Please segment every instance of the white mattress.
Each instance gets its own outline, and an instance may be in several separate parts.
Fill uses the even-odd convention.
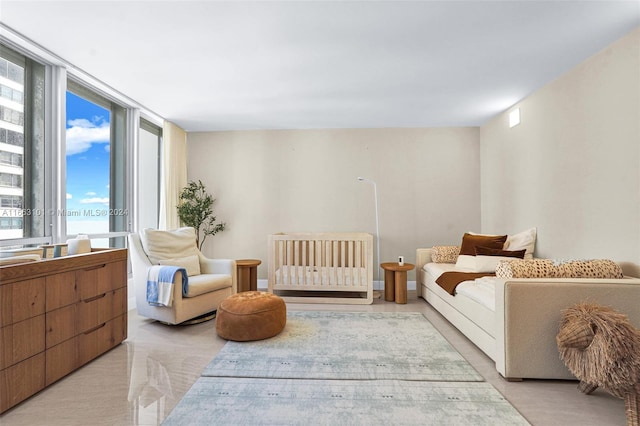
[[[460,295],[465,296],[481,304],[495,313],[495,287],[496,277],[482,277],[475,280],[462,282],[455,288],[456,296]]]
[[[350,286],[350,287],[361,286],[367,287],[368,276],[365,268],[334,267],[306,266],[292,266],[284,265],[275,271],[275,277],[277,284],[290,285],[327,285]]]
[[[473,281],[467,281],[459,284],[458,287],[466,283],[471,289],[471,293],[475,293],[474,297],[470,297],[465,294],[461,294],[457,292],[455,296],[450,295],[448,292],[438,285],[435,281],[440,274],[447,271],[463,271],[456,269],[454,264],[444,264],[428,263],[423,268],[421,280],[426,285],[427,289],[440,299],[487,333],[490,337],[495,337],[495,328],[496,324],[495,315],[495,302],[486,304],[493,306],[493,309],[478,301],[477,299],[482,299],[487,302],[488,295],[482,296],[482,292],[487,290],[478,290]],[[490,352],[488,356],[494,356]]]
[[[474,280],[461,282],[455,289],[455,294],[469,298],[479,303],[493,312],[495,312],[495,285],[496,277],[484,277]],[[466,272],[456,268],[454,264],[440,263],[429,263],[424,265],[423,269],[432,277],[434,281],[443,273],[452,271],[461,272]]]

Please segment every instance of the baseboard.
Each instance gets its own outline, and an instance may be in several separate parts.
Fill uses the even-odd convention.
[[[258,291],[267,291],[268,287],[268,279],[258,279],[257,285]],[[128,298],[128,310],[136,309],[136,300],[135,296],[133,296]],[[374,290],[384,290],[384,282],[374,281],[373,284]],[[416,281],[407,281],[407,291],[416,290]],[[131,281],[128,285],[132,285]]]
[[[261,291],[267,291],[268,287],[268,280],[266,279],[258,279],[257,286],[258,290]]]
[[[259,291],[266,291],[268,288],[268,280],[264,279],[258,279],[257,287]],[[384,290],[384,281],[373,281],[373,286],[374,290]],[[416,281],[407,281],[407,290],[416,290]]]

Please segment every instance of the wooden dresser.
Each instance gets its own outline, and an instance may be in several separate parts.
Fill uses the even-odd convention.
[[[96,249],[90,253],[0,267],[0,414],[88,362],[121,343],[127,336],[127,249]]]

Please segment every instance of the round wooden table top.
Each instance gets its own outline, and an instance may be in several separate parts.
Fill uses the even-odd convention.
[[[238,259],[240,260],[236,260],[236,265],[239,266],[246,267],[257,266],[261,264],[261,260],[255,259]]]
[[[411,270],[416,266],[414,265],[406,262],[401,266],[396,262],[388,262],[384,263],[381,263],[381,267],[385,270],[396,271],[409,271]]]

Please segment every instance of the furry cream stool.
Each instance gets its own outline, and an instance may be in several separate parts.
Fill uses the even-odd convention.
[[[592,304],[582,303],[567,309],[563,312],[559,333],[556,338],[561,358],[569,369],[580,381],[578,389],[588,395],[599,386],[611,394],[625,400],[625,408],[628,426],[639,426],[640,384],[640,331],[634,328],[625,315],[617,312],[610,308]]]
[[[224,300],[218,307],[216,319],[216,331],[219,336],[227,340],[240,341],[250,341],[270,338],[280,333],[286,325],[286,305],[282,298],[270,293],[255,291],[236,293]]]

